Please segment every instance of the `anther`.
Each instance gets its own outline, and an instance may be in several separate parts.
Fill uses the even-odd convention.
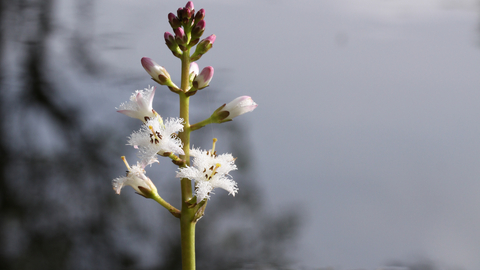
[[[213,171],[212,172],[209,177],[208,175],[207,174],[205,175],[208,180],[210,180],[213,176],[217,174],[216,170],[222,165],[220,163],[216,163],[218,164],[215,164],[215,166],[213,166],[209,169]]]
[[[152,133],[155,138],[153,141],[153,137],[152,139],[151,142],[152,144],[154,140],[155,143],[156,144],[158,144],[162,138],[161,139],[161,135],[157,132],[156,133],[151,125],[150,124],[149,129],[150,129]],[[156,135],[158,134],[159,136]]]

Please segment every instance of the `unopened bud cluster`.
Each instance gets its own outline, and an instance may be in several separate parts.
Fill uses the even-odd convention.
[[[177,15],[170,13],[168,15],[168,20],[173,30],[174,35],[169,32],[165,32],[164,37],[167,46],[176,57],[180,57],[191,48],[199,43],[200,39],[204,32],[206,25],[204,18],[205,16],[205,10],[201,9],[195,13],[194,5],[190,0],[186,5],[186,6],[177,10]],[[211,36],[201,41],[195,52],[196,55],[193,61],[197,60],[210,49],[216,37],[213,34],[213,41]]]
[[[200,73],[198,66],[194,61],[198,60],[211,49],[216,38],[216,35],[211,35],[200,41],[200,39],[204,32],[206,27],[205,16],[205,10],[201,9],[195,13],[193,2],[189,1],[185,6],[177,10],[177,14],[171,13],[168,14],[168,21],[173,30],[173,34],[169,32],[164,32],[164,37],[166,45],[174,55],[183,61],[187,60],[190,64],[189,79],[189,85],[186,89],[182,89],[173,83],[169,74],[165,68],[159,65],[151,59],[146,57],[142,58],[141,62],[143,67],[150,75],[154,81],[162,85],[168,86],[170,90],[176,93],[184,92],[189,96],[193,95],[198,91],[208,86],[214,74],[214,69],[210,66],[204,68]],[[196,45],[195,49],[192,54],[190,48]]]

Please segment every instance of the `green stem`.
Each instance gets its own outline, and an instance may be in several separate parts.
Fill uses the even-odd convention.
[[[193,197],[192,186],[192,181],[184,177],[181,181],[182,204],[180,220],[181,232],[181,238],[182,270],[195,270],[195,233],[194,208],[191,208],[189,202]],[[183,148],[185,155],[179,157],[186,161],[185,162],[184,167],[190,165],[190,137],[189,108],[189,98],[185,93],[189,87],[190,50],[188,49],[182,54],[182,66],[181,89],[184,91],[179,93],[180,101],[180,117],[184,119],[184,131],[178,134],[184,145]]]
[[[208,118],[200,122],[194,124],[190,126],[190,130],[192,131],[197,130],[209,124],[213,123],[213,121],[211,117],[209,118]]]
[[[178,218],[182,217],[180,211],[173,206],[167,202],[157,194],[155,193],[156,194],[152,194],[151,199],[155,200],[157,202],[165,208],[174,216]]]

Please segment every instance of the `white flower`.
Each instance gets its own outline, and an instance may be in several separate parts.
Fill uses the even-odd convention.
[[[199,202],[206,198],[209,199],[214,188],[221,188],[227,191],[234,196],[238,191],[237,183],[231,179],[229,172],[238,169],[234,163],[235,159],[231,154],[223,154],[217,156],[215,150],[208,151],[197,149],[191,149],[190,153],[193,158],[193,166],[189,166],[181,168],[177,172],[176,177],[181,178],[187,178],[195,181],[195,189],[197,198],[197,202]]]
[[[128,145],[131,145],[140,150],[140,154],[139,155],[141,159],[149,160],[150,159],[158,154],[163,154],[166,152],[170,152],[176,154],[184,154],[182,141],[177,137],[176,133],[183,131],[183,119],[179,118],[172,118],[166,119],[165,124],[160,117],[156,117],[149,120],[142,126],[140,130],[131,134],[128,141]]]
[[[158,161],[155,159],[145,160],[141,162],[137,162],[137,165],[130,167],[124,156],[121,157],[128,169],[126,176],[117,178],[112,181],[113,188],[117,194],[120,194],[122,188],[128,185],[132,186],[136,191],[139,194],[145,197],[149,197],[149,194],[145,192],[153,193],[157,193],[157,189],[150,179],[146,176],[144,168],[148,165]]]
[[[152,107],[152,103],[155,92],[155,87],[150,87],[143,90],[137,90],[130,96],[130,101],[123,103],[117,108],[118,112],[122,113],[130,117],[139,119],[145,122],[149,119],[153,118],[158,114],[154,111]]]

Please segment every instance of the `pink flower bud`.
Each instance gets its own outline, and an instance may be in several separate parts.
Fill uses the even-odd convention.
[[[216,39],[216,36],[217,35],[213,34],[204,39],[206,41],[208,41],[212,46],[213,44],[214,43]]]
[[[173,30],[174,29],[175,29],[181,26],[179,19],[174,15],[176,14],[170,13],[168,15],[168,20]]]
[[[200,20],[194,27],[192,30],[192,38],[199,38],[203,33],[205,29],[206,25],[206,24],[205,20]]]
[[[194,74],[196,77],[199,73],[199,67],[197,63],[195,62],[191,62],[190,65],[189,70],[189,74],[195,73]]]
[[[179,8],[177,11],[177,15],[180,21],[181,22],[185,25],[194,15],[193,3],[190,6],[188,2],[185,8]]]
[[[141,60],[142,65],[144,68],[150,75],[153,79],[163,85],[163,84],[167,84],[168,81],[170,81],[170,76],[169,74],[164,67],[161,66],[156,63],[151,59],[144,56]]]
[[[178,17],[181,22],[184,16],[184,8],[178,8],[177,13],[177,17]]]
[[[201,56],[210,50],[216,38],[215,34],[211,35],[199,42],[194,53],[191,57],[191,61],[195,61],[201,58]]]
[[[175,34],[175,40],[177,44],[182,51],[185,51],[187,48],[185,46],[188,38],[187,35],[185,35],[184,29],[180,27],[174,30]]]
[[[196,14],[194,20],[195,18],[195,22],[199,22],[199,21],[204,19],[205,15],[205,11],[204,9],[200,9]]]
[[[190,10],[194,10],[194,5],[192,1],[188,1],[186,5],[185,4],[185,8],[189,9]]]
[[[202,70],[202,71],[195,79],[193,83],[193,86],[198,89],[202,89],[208,86],[210,81],[212,80],[214,72],[214,68],[210,66],[206,67]]]
[[[175,40],[175,38],[171,33],[167,32],[165,32],[164,35],[165,42],[167,46],[172,52],[175,56],[180,57],[181,57],[182,53],[182,52],[177,44]]]
[[[181,40],[183,40],[185,36],[185,32],[184,32],[183,28],[178,28],[174,30],[175,34],[175,38]]]
[[[164,38],[168,47],[172,46],[169,44],[174,44],[175,40],[175,38],[171,33],[167,32],[164,33]]]

